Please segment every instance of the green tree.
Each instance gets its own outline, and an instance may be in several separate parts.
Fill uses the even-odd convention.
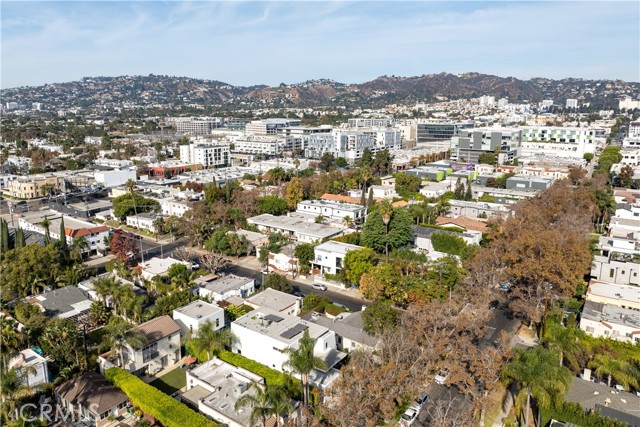
[[[105,324],[109,320],[110,312],[106,305],[103,301],[99,300],[94,300],[91,304],[89,311],[89,320],[92,326],[95,327]]]
[[[282,215],[289,211],[289,206],[288,202],[284,199],[275,196],[267,195],[260,199],[259,204],[260,212],[275,215]]]
[[[43,221],[39,224],[44,227],[45,231],[45,236],[44,241],[45,245],[49,245],[51,242],[50,232],[49,228],[51,224],[51,223],[50,219],[49,221],[47,217],[45,214]]]
[[[362,312],[362,319],[364,331],[370,334],[379,334],[386,328],[396,325],[398,321],[398,314],[392,307],[390,301],[380,300],[376,300],[365,309]]]
[[[160,210],[159,202],[155,200],[146,198],[139,194],[135,193],[128,193],[117,197],[112,200],[114,216],[122,221],[128,216],[133,215],[137,215],[138,212],[156,212]]]
[[[386,226],[379,212],[375,211],[368,215],[362,230],[361,238],[360,240],[363,245],[373,249],[377,252],[381,253],[385,252],[387,239],[386,238]]]
[[[79,367],[83,366],[81,355],[78,350],[82,348],[82,342],[76,325],[68,319],[53,318],[48,320],[40,337],[39,342],[42,350],[54,360],[60,366],[74,366]]]
[[[18,249],[22,248],[26,246],[26,242],[24,232],[19,226],[16,230],[15,237],[15,248]]]
[[[28,245],[23,248],[18,249],[14,249],[4,253],[0,265],[0,288],[3,301],[9,301],[17,297],[24,297],[29,295],[32,283],[43,283],[47,285],[53,285],[62,270],[60,263],[60,255],[58,249],[52,245],[43,246],[39,245]]]
[[[473,200],[473,194],[470,181],[467,184],[465,193],[464,198],[465,201],[469,201]]]
[[[395,176],[395,189],[398,194],[403,197],[408,197],[414,194],[419,192],[422,181],[420,177],[403,173],[397,173]]]
[[[261,423],[262,427],[266,427],[268,418],[272,415],[279,416],[282,411],[286,411],[290,407],[286,404],[290,400],[282,386],[276,385],[267,385],[263,387],[253,382],[249,386],[254,392],[244,393],[236,402],[234,407],[236,411],[247,406],[251,408],[249,423],[252,427]]]
[[[496,157],[495,153],[489,152],[485,153],[483,153],[479,155],[478,163],[482,164],[495,165],[496,163]]]
[[[273,272],[266,275],[262,286],[266,289],[266,288],[270,288],[287,293],[293,293],[293,287],[286,278],[286,277]]]
[[[8,224],[4,219],[0,219],[0,252],[5,253],[10,250],[10,241],[9,237]]]
[[[308,330],[305,330],[303,336],[298,343],[298,348],[288,348],[283,351],[288,354],[289,358],[285,365],[300,375],[303,389],[303,403],[308,406],[309,400],[309,376],[313,369],[326,369],[326,365],[324,361],[314,355],[314,339],[310,337]]]
[[[462,179],[463,178],[458,177],[455,187],[454,192],[454,199],[459,200],[464,200],[465,198],[465,185]]]
[[[18,324],[14,319],[4,316],[0,316],[0,352],[3,358],[3,363],[6,367],[10,358],[22,349],[22,336],[18,329]]]
[[[514,359],[503,368],[502,375],[504,380],[509,383],[516,383],[519,390],[516,396],[515,403],[516,410],[524,421],[524,425],[528,426],[529,415],[531,408],[531,399],[534,399],[538,410],[548,408],[553,404],[559,404],[571,381],[571,374],[568,369],[558,364],[558,354],[543,347],[537,347],[527,350],[516,349]]]
[[[374,251],[370,248],[363,248],[361,249],[351,250],[346,253],[344,260],[344,266],[345,276],[348,281],[353,284],[358,285],[360,281],[361,275],[373,268],[377,263],[377,259]]]
[[[369,191],[368,196],[367,205],[366,205],[369,210],[375,205],[375,202],[373,194],[373,188],[370,188]]]
[[[85,253],[90,249],[89,245],[84,236],[75,237],[72,242],[69,254],[72,259],[76,261],[81,261]]]
[[[562,367],[565,361],[574,372],[579,371],[580,367],[578,359],[586,350],[579,338],[580,334],[576,328],[570,327],[566,327],[561,324],[553,324],[547,330],[547,335],[543,338],[543,342],[550,348],[558,352],[559,356],[559,363]]]
[[[335,166],[339,168],[345,168],[348,166],[348,162],[342,157],[338,157],[335,162]]]
[[[319,163],[319,167],[322,171],[327,172],[335,168],[335,163],[336,161],[334,155],[331,153],[326,152],[322,155]]]
[[[286,189],[285,199],[287,202],[288,206],[291,210],[295,210],[298,204],[302,201],[304,196],[303,192],[302,181],[300,178],[294,178],[287,184]]]
[[[124,351],[128,345],[135,349],[141,349],[147,342],[147,337],[140,329],[133,327],[128,323],[117,318],[112,318],[108,325],[105,326],[105,333],[103,336],[103,344],[111,349],[112,355],[118,358],[120,367],[124,368],[126,362],[124,358]]]
[[[0,421],[4,421],[6,426],[19,424],[9,424],[12,420],[16,412],[18,402],[22,399],[30,397],[34,395],[36,391],[33,387],[31,387],[25,379],[28,379],[28,374],[36,370],[30,366],[25,372],[25,368],[18,369],[14,368],[7,369],[7,363],[0,365],[0,394],[2,405],[2,411]]]
[[[607,376],[607,385],[611,386],[612,379],[622,386],[627,388],[631,386],[637,389],[638,387],[638,381],[632,373],[633,365],[626,361],[615,357],[609,354],[596,354],[588,366],[592,369],[594,369],[594,374],[600,378]]]
[[[620,170],[618,177],[620,181],[620,186],[627,188],[631,188],[633,185],[634,169],[629,165],[624,165]]]
[[[589,163],[593,160],[594,156],[594,154],[592,153],[584,153],[583,158]]]
[[[217,356],[234,342],[234,337],[229,329],[223,328],[223,325],[218,326],[209,321],[201,325],[192,335],[190,339],[188,339],[187,344],[193,355],[197,357],[199,361],[210,360],[212,356]]]
[[[277,167],[273,169],[271,169],[268,173],[269,177],[276,185],[280,185],[281,183],[286,181],[289,179],[289,175],[286,170],[285,170],[281,167]]]
[[[315,245],[310,243],[302,243],[295,247],[294,253],[296,258],[298,258],[298,262],[300,266],[309,267],[310,263],[315,257],[315,250],[314,252]]]

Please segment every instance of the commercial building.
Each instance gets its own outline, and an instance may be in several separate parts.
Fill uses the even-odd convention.
[[[458,135],[451,137],[451,160],[477,164],[481,154],[490,153],[495,153],[498,164],[504,164],[510,162],[521,155],[521,144],[522,138],[521,131],[517,129],[505,129],[475,128],[473,129],[463,129],[459,130]]]
[[[171,120],[175,121],[177,132],[181,134],[200,135],[206,135],[211,134],[212,130],[224,126],[224,118],[216,117],[178,117]]]
[[[187,163],[180,161],[170,160],[169,160],[148,164],[147,168],[149,177],[168,178],[187,172],[201,170],[204,166],[199,163]]]
[[[474,122],[437,122],[435,123],[418,123],[417,125],[416,133],[417,143],[427,143],[432,141],[449,140],[454,136],[458,134],[460,130],[474,128]]]
[[[259,154],[269,156],[276,156],[286,152],[298,151],[303,149],[303,145],[301,138],[281,135],[248,135],[246,137],[235,139],[233,143],[233,151],[238,153]]]
[[[187,164],[193,164],[195,163],[203,165],[204,168],[221,167],[229,166],[230,160],[230,144],[214,144],[192,143],[190,144],[180,146],[180,160]]]
[[[351,118],[347,121],[350,128],[360,128],[383,127],[389,127],[395,124],[396,120],[392,118]]]
[[[330,133],[316,133],[304,136],[304,144],[306,157],[319,159],[326,153],[330,153],[336,158],[343,158],[351,163],[362,157],[364,150],[369,149],[373,154],[384,149],[393,151],[401,149],[401,135],[399,130],[390,128],[380,128],[346,129],[336,128]]]
[[[3,191],[9,196],[21,199],[31,199],[45,196],[51,193],[55,193],[62,190],[64,183],[63,177],[51,174],[43,175],[31,175],[11,180],[6,183],[6,187]]]

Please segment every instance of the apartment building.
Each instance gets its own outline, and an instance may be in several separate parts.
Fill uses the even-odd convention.
[[[591,272],[591,276],[597,280],[601,280],[618,284],[630,285],[640,285],[640,242],[634,239],[609,236],[600,236],[597,248],[598,254],[594,256]]]
[[[180,146],[180,160],[185,163],[189,164],[200,163],[205,168],[222,167],[227,166],[230,162],[230,144],[214,144],[192,143],[190,144]]]
[[[479,158],[481,154],[488,153],[495,153],[499,164],[504,164],[512,161],[521,155],[521,149],[522,135],[520,129],[505,129],[475,128],[473,129],[463,129],[459,130],[458,135],[451,137],[451,152],[450,157],[452,161],[458,161],[472,163],[479,163]]]
[[[52,192],[57,192],[61,191],[64,185],[64,179],[63,177],[50,174],[42,175],[31,175],[8,181],[4,190],[3,191],[9,196],[21,199],[31,199],[45,196]]]
[[[256,226],[260,231],[267,232],[275,232],[282,233],[291,238],[301,242],[311,243],[338,236],[342,234],[344,230],[340,228],[328,226],[324,224],[312,222],[299,217],[287,216],[276,216],[269,214],[262,214],[247,219],[248,223]]]
[[[287,129],[300,126],[301,121],[297,119],[277,118],[270,118],[268,119],[252,121],[245,126],[245,133],[253,135],[274,135],[282,133]]]
[[[344,268],[344,259],[348,251],[363,249],[361,246],[333,241],[328,241],[314,247],[314,253],[315,257],[311,262],[312,269],[317,270],[319,274],[336,274]]]
[[[329,153],[337,158],[341,157],[352,163],[357,159],[361,158],[365,149],[369,149],[373,153],[386,149],[393,151],[401,149],[401,134],[399,130],[390,128],[372,128],[366,129],[333,129],[331,133],[319,133],[308,135],[304,138],[304,142],[306,157],[320,159],[325,153]]]
[[[581,159],[587,153],[595,153],[600,134],[599,129],[591,128],[561,127],[530,127],[526,126],[520,128],[522,132],[522,155],[527,156],[544,155],[551,156],[568,157]]]
[[[245,137],[235,139],[233,143],[233,152],[239,153],[256,154],[260,154],[270,156],[276,156],[286,152],[291,152],[303,149],[303,143],[301,138],[292,136],[276,135],[268,134],[270,135],[249,135]]]
[[[348,126],[351,128],[362,128],[381,127],[381,128],[393,126],[395,124],[396,120],[392,118],[350,118],[348,121]]]
[[[347,216],[355,223],[363,223],[366,216],[367,207],[357,204],[339,202],[324,200],[305,200],[297,204],[297,212],[303,214],[318,216],[320,215],[325,218],[336,221],[343,221]]]

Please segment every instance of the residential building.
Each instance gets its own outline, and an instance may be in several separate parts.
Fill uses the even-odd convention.
[[[252,396],[256,394],[255,386],[265,388],[265,382],[263,378],[247,370],[222,361],[216,357],[186,372],[187,391],[180,395],[180,400],[187,405],[223,425],[230,427],[251,427],[251,410],[245,409],[235,410],[235,404],[242,396]]]
[[[352,222],[356,224],[363,223],[366,217],[367,208],[359,204],[346,203],[342,202],[337,202],[325,200],[305,200],[297,204],[297,212],[316,216],[321,216],[336,221],[343,221],[346,217],[350,218]]]
[[[29,387],[34,388],[50,382],[51,380],[50,374],[48,368],[47,359],[36,352],[32,349],[25,349],[20,352],[13,358],[9,362],[9,369],[15,368],[23,380],[23,384]]]
[[[576,99],[566,99],[566,108],[577,108],[578,106],[578,100]]]
[[[628,130],[628,137],[633,138],[640,138],[640,121],[632,121],[629,123]]]
[[[31,175],[8,181],[4,190],[5,194],[20,199],[31,199],[45,196],[51,193],[59,192],[63,189],[64,179],[60,176],[50,174],[45,175]]]
[[[640,148],[640,136],[636,137],[625,137],[622,142],[622,147],[625,148]]]
[[[260,231],[267,232],[277,232],[282,233],[292,239],[302,242],[311,243],[338,236],[342,234],[344,230],[340,228],[327,226],[323,224],[307,221],[303,219],[289,216],[276,216],[269,214],[262,214],[247,219],[248,223],[256,226]]]
[[[640,426],[640,415],[637,410],[640,406],[640,396],[624,391],[615,390],[605,384],[601,384],[590,380],[590,378],[584,379],[574,376],[564,399],[570,402],[579,403],[586,411],[595,411],[605,418],[619,421],[622,425],[635,426]],[[576,427],[567,423],[557,427]],[[579,427],[586,427],[582,425]]]
[[[136,215],[131,215],[126,217],[126,222],[127,226],[128,226],[140,229],[145,229],[153,233],[157,232],[156,231],[156,222],[158,215],[154,212],[148,212],[144,213],[140,213]]]
[[[624,96],[623,98],[619,100],[619,109],[633,110],[634,109],[640,109],[640,100],[634,100],[632,97],[628,96]]]
[[[351,128],[360,128],[381,127],[381,128],[393,126],[396,120],[392,118],[349,118],[348,121],[348,126]]]
[[[580,317],[580,329],[597,338],[602,337],[608,338],[633,344],[640,342],[640,311],[623,308],[613,305],[595,302],[587,299]]]
[[[74,414],[73,420],[86,420],[89,426],[101,427],[111,423],[110,416],[117,417],[127,415],[130,405],[129,400],[126,394],[112,384],[104,377],[95,372],[88,372],[77,378],[68,380],[63,382],[54,389],[54,394],[59,405],[67,411]],[[134,418],[130,416],[130,422],[134,422]]]
[[[450,186],[448,182],[437,182],[423,181],[423,182],[419,191],[422,195],[428,198],[437,198],[445,193],[450,190]]]
[[[474,122],[460,122],[456,123],[452,122],[440,122],[438,123],[418,123],[416,133],[417,143],[428,143],[433,141],[444,140],[449,141],[454,136],[458,134],[460,130],[474,128]]]
[[[282,133],[286,129],[300,126],[301,121],[297,119],[277,118],[270,118],[268,119],[252,121],[245,126],[245,131],[247,134],[260,135],[273,135]]]
[[[80,319],[88,314],[91,303],[91,301],[88,297],[82,290],[75,286],[70,285],[31,297],[27,301],[38,306],[42,311],[46,317],[52,318],[75,319]]]
[[[219,128],[223,126],[225,122],[225,118],[215,117],[177,117],[172,119],[176,126],[177,131],[179,134],[200,135],[206,135],[211,134],[213,129]]]
[[[160,210],[163,216],[174,216],[181,217],[188,211],[192,209],[191,205],[187,202],[177,200],[173,198],[163,198],[159,199],[154,199],[159,202],[160,206]]]
[[[398,196],[395,190],[395,187],[391,185],[371,185],[367,191],[372,191],[374,199],[391,199]],[[367,196],[368,198],[368,193]]]
[[[598,254],[594,255],[591,271],[591,276],[597,280],[605,281],[623,285],[640,285],[640,242],[634,239],[608,236],[600,236],[597,247]]]
[[[256,309],[263,308],[290,316],[296,316],[300,313],[302,305],[302,298],[270,288],[267,288],[262,291],[246,299],[245,304]]]
[[[295,248],[300,244],[297,242],[292,242],[285,245],[277,252],[269,252],[267,256],[268,262],[267,269],[271,272],[276,272],[287,275],[289,273],[294,274],[299,271],[298,260],[297,256],[295,254]],[[259,248],[257,255],[259,257],[262,250],[267,251],[267,248]]]
[[[287,152],[291,152],[304,149],[300,138],[281,135],[270,135],[266,136],[256,135],[249,135],[242,138],[235,139],[233,143],[233,152],[238,153],[259,154],[269,156],[275,156]]]
[[[196,163],[201,164],[206,168],[224,167],[230,164],[230,144],[214,144],[190,143],[189,145],[180,145],[180,160],[185,163],[190,164]]]
[[[511,129],[476,128],[459,130],[458,135],[451,137],[451,160],[472,163],[476,164],[481,162],[479,160],[481,154],[495,154],[498,164],[513,162],[513,160],[521,155],[521,151],[522,135],[520,129]]]
[[[197,287],[193,293],[203,297],[207,297],[216,302],[222,301],[234,296],[242,298],[247,298],[255,292],[255,280],[251,278],[242,277],[230,274],[225,276],[218,276],[214,273],[194,279],[194,283]]]
[[[558,127],[531,127],[527,126],[519,128],[522,130],[522,155],[526,157],[529,156],[544,155],[575,158],[582,159],[585,153],[595,153],[599,136],[599,130],[594,128]]]
[[[154,257],[147,260],[143,263],[139,263],[139,267],[141,268],[141,277],[146,280],[152,280],[156,276],[163,276],[167,274],[171,266],[178,264],[183,264],[189,270],[191,270],[191,263],[179,260],[169,257],[164,258]]]
[[[225,322],[224,309],[216,305],[200,300],[196,300],[182,307],[173,310],[173,319],[180,327],[182,337],[189,333],[196,333],[202,325],[208,322],[212,325],[214,330],[219,330],[225,326]]]
[[[424,252],[429,255],[430,258],[439,258],[447,254],[445,254],[440,252],[435,249],[431,241],[432,237],[435,233],[444,233],[453,236],[462,238],[467,244],[479,244],[482,238],[482,233],[476,232],[469,232],[469,231],[462,233],[426,227],[416,226],[412,226],[414,233],[414,238],[413,245],[416,249]]]
[[[348,251],[363,249],[361,246],[333,241],[327,241],[318,245],[314,249],[315,258],[311,262],[311,266],[313,270],[319,272],[315,274],[336,274],[344,268],[344,259]]]
[[[455,200],[452,199],[448,201],[450,205],[449,212],[453,217],[463,216],[475,219],[486,219],[494,216],[497,217],[505,217],[509,215],[511,211],[507,205],[496,203],[479,202]]]
[[[114,159],[102,157],[94,160],[94,164],[99,166],[110,167],[118,169],[133,166],[133,161],[129,160]]]
[[[365,149],[369,149],[373,153],[386,149],[393,151],[401,149],[401,135],[399,130],[391,128],[348,129],[338,128],[334,128],[331,133],[317,133],[306,136],[304,145],[306,157],[319,159],[326,153],[330,153],[336,158],[343,158],[352,164],[357,159],[361,158]]]
[[[490,232],[490,230],[486,223],[478,220],[473,219],[463,216],[452,217],[454,218],[444,217],[438,217],[435,224],[444,227],[455,227],[462,228],[466,230],[474,231],[484,233]]]
[[[234,230],[229,231],[229,234],[234,233],[239,237],[243,237],[247,239],[249,243],[249,254],[257,254],[257,248],[260,248],[268,243],[268,235],[260,233],[241,229],[242,230],[232,231]]]
[[[232,345],[233,352],[240,354],[250,359],[281,372],[287,372],[288,355],[285,350],[297,348],[305,332],[314,340],[314,356],[320,358],[326,364],[326,369],[314,369],[310,376],[310,383],[323,390],[340,375],[336,368],[347,355],[337,350],[335,333],[322,326],[304,320],[297,317],[288,315],[262,307],[240,317],[231,323],[231,332],[238,338]]]
[[[447,174],[451,173],[453,171],[452,169],[448,170],[431,166],[419,166],[414,168],[404,171],[405,174],[415,176],[437,182],[441,181],[446,178]]]
[[[640,311],[640,287],[636,286],[615,284],[592,279],[589,285],[587,293],[587,300],[594,302],[606,304],[633,310]]]
[[[181,327],[169,315],[164,315],[134,327],[146,337],[146,344],[141,348],[134,348],[126,342],[122,357],[125,365],[120,367],[122,360],[110,351],[99,356],[98,361],[102,372],[114,366],[118,366],[137,376],[146,375],[154,375],[164,369],[176,364],[181,361],[180,336]]]
[[[370,351],[374,350],[378,343],[378,339],[374,336],[367,333],[363,330],[362,312],[344,313],[334,317],[323,314],[312,312],[302,318],[306,321],[320,325],[334,332],[336,336],[336,345],[338,350],[343,351],[353,351],[361,349]]]

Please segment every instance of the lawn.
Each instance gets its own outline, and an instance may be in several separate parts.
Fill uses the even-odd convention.
[[[171,395],[182,388],[186,386],[186,374],[181,368],[177,368],[157,379],[151,382],[150,385],[155,387],[166,394]]]

